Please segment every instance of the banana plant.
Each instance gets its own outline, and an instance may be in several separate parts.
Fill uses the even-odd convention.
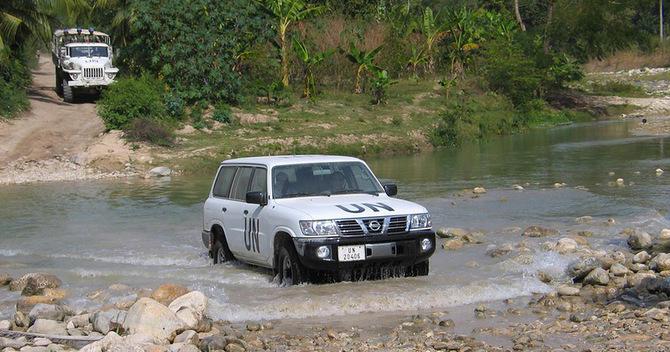
[[[428,71],[432,73],[434,72],[435,63],[434,56],[434,48],[436,43],[446,36],[447,32],[445,29],[445,23],[440,18],[439,14],[434,14],[430,7],[426,7],[422,13],[421,19],[417,26],[421,33],[425,39],[425,49],[427,57]]]
[[[411,48],[411,54],[409,58],[407,63],[407,67],[411,70],[412,74],[412,78],[418,79],[418,67],[422,64],[427,63],[428,59],[425,48],[418,49],[414,44]]]
[[[354,88],[354,91],[357,95],[362,93],[361,81],[364,73],[369,72],[373,72],[376,70],[381,70],[374,62],[375,56],[382,50],[383,44],[374,49],[369,51],[360,50],[352,41],[347,52],[340,48],[340,51],[353,63],[357,65]]]
[[[278,39],[278,45],[280,49],[281,57],[282,82],[285,88],[289,86],[289,61],[288,44],[286,41],[286,36],[290,26],[293,23],[324,12],[327,8],[323,6],[310,6],[303,0],[262,0],[261,3],[270,15],[272,15],[277,21],[276,27]]]
[[[482,40],[483,40],[484,28],[478,21],[478,14],[465,7],[459,9],[451,12],[448,22],[450,27],[449,31],[450,35],[447,47],[448,53],[451,60],[451,71],[452,75],[457,75],[464,76],[465,68],[472,58],[472,53],[479,48]]]
[[[316,82],[313,71],[316,66],[333,54],[333,50],[329,50],[322,52],[310,53],[305,44],[297,39],[293,39],[293,45],[294,51],[301,62],[303,67],[304,79],[303,97],[310,99],[316,92]]]

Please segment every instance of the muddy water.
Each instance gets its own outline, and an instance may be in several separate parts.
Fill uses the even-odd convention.
[[[521,239],[518,229],[533,224],[556,228],[563,234],[584,230],[593,231],[592,243],[597,247],[620,246],[624,240],[618,233],[623,227],[638,227],[653,233],[670,226],[670,150],[670,139],[630,136],[628,124],[617,122],[571,126],[496,139],[455,150],[443,150],[429,154],[368,160],[378,177],[398,182],[401,197],[423,203],[432,213],[436,227],[449,226],[480,230],[486,234],[484,244],[448,252],[439,249],[431,261],[431,273],[428,277],[279,288],[274,284],[269,271],[238,264],[211,266],[200,241],[201,207],[214,170],[204,170],[201,176],[166,180],[125,180],[9,186],[0,187],[0,271],[16,275],[31,271],[50,271],[62,278],[74,304],[87,304],[85,294],[116,282],[138,287],[153,287],[165,282],[177,282],[202,291],[214,299],[211,314],[216,318],[235,320],[282,318],[309,318],[370,312],[392,312],[454,307],[485,301],[524,296],[553,289],[539,281],[535,275],[541,270],[559,278],[573,258],[541,250],[541,243],[547,239],[529,240],[530,253],[493,258],[484,255],[489,246],[506,243],[517,244]],[[11,304],[18,295],[0,289],[0,318],[13,314]],[[477,198],[461,190],[483,185],[489,192]],[[574,218],[586,215],[594,217],[590,224],[578,224]],[[658,177],[654,171],[658,166],[669,171]],[[619,177],[624,179],[625,186],[611,185]],[[513,190],[513,184],[523,185],[524,191]],[[616,225],[606,225],[608,217],[616,220]],[[554,188],[556,182],[566,183],[566,187]]]

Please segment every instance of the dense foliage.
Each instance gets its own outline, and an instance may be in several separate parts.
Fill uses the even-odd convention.
[[[145,75],[139,78],[129,78],[121,79],[104,91],[102,96],[98,103],[98,112],[104,122],[107,129],[125,129],[129,127],[134,120],[141,118],[158,120],[164,118],[167,114],[161,90],[161,83]]]
[[[243,0],[193,0],[186,7],[182,0],[149,0],[135,2],[136,18],[134,22],[135,38],[125,54],[132,57],[133,68],[149,71],[163,79],[182,98],[190,102],[205,100],[234,102],[238,100],[241,87],[241,73],[236,67],[243,54],[255,44],[267,40],[270,36],[268,23],[255,2]]]

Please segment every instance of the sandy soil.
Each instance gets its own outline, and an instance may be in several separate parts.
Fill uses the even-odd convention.
[[[29,91],[30,111],[15,120],[0,122],[0,183],[21,183],[39,181],[53,181],[85,179],[124,175],[133,172],[128,165],[134,154],[122,139],[120,132],[104,133],[105,129],[102,121],[97,115],[94,97],[85,97],[72,104],[66,103],[55,93],[55,69],[48,55],[41,55],[38,66],[33,72],[33,82]],[[147,160],[147,156],[136,156]]]

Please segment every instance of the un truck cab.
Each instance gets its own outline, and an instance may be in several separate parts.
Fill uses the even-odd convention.
[[[332,273],[336,277],[362,270],[399,269],[405,275],[427,275],[429,271],[429,258],[435,250],[435,235],[428,210],[417,204],[395,198],[397,187],[392,184],[382,185],[363,161],[352,157],[306,155],[239,158],[225,161],[220,164],[208,197],[204,205],[202,240],[215,264],[236,260],[272,269],[281,285],[286,286],[309,281],[314,273]]]

